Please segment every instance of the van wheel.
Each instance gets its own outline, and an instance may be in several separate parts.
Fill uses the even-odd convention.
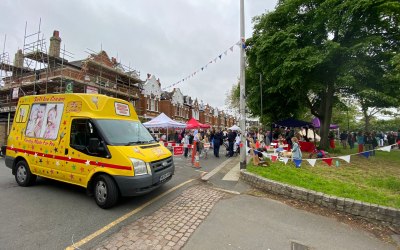
[[[106,175],[100,175],[95,179],[94,192],[94,197],[96,202],[99,207],[104,208],[104,209],[109,208],[115,205],[118,199],[118,190],[117,186],[114,181],[110,176]]]
[[[22,160],[18,161],[15,167],[16,168],[15,177],[16,181],[20,187],[21,186],[26,187],[34,184],[37,176],[31,173],[28,165],[25,160]]]

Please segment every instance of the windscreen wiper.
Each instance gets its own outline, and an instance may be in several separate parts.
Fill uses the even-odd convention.
[[[124,146],[129,146],[135,144],[142,144],[154,142],[154,140],[149,140],[151,141],[135,141],[129,142]]]

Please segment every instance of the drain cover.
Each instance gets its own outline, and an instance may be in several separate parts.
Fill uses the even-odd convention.
[[[296,242],[291,242],[291,250],[309,250],[309,247],[306,246]]]

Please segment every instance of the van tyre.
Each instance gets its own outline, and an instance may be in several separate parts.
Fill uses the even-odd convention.
[[[104,209],[109,208],[115,205],[118,199],[118,195],[119,195],[117,186],[113,179],[110,176],[106,175],[100,175],[95,179],[94,188],[94,197],[96,202],[99,207],[104,208]]]
[[[37,176],[33,174],[32,174],[26,161],[22,160],[21,160],[17,162],[15,168],[16,169],[15,173],[15,177],[16,181],[20,187],[21,186],[26,187],[34,184],[36,180]]]

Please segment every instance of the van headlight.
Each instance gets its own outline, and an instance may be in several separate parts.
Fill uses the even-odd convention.
[[[151,170],[149,173],[149,167],[147,163],[141,160],[134,158],[130,158],[131,161],[133,165],[134,169],[135,176],[138,175],[143,175],[151,173]]]

